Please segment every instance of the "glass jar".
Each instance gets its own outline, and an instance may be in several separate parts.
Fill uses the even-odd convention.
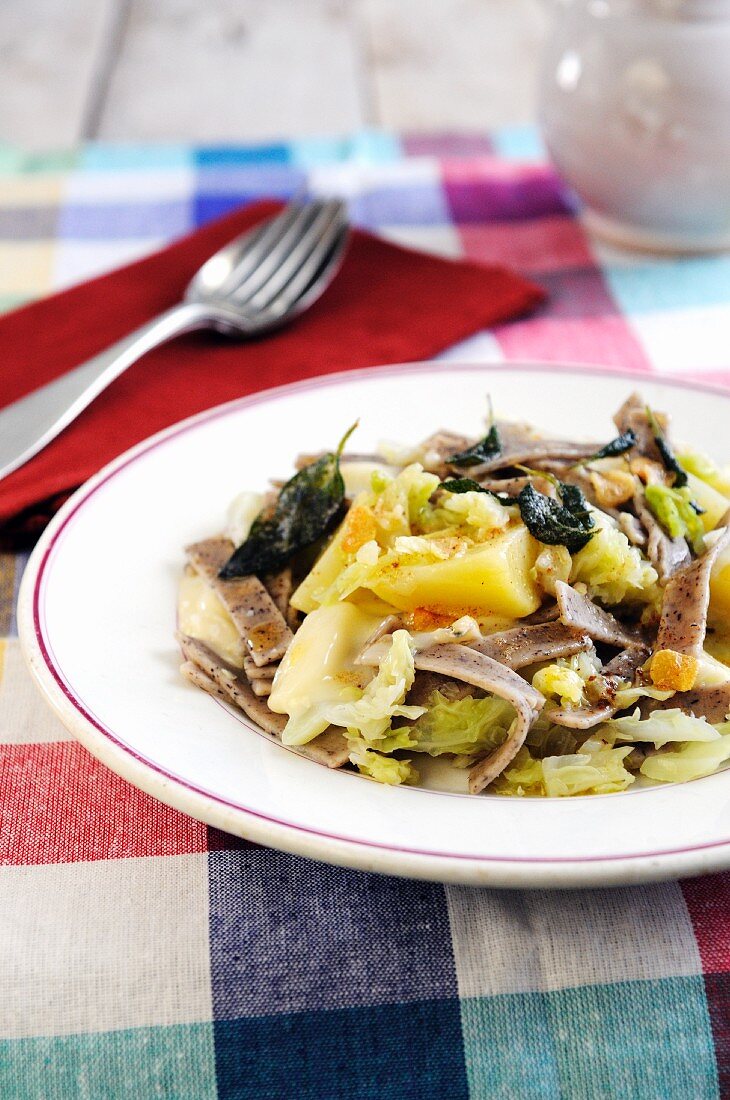
[[[730,247],[730,0],[553,0],[553,28],[548,40],[541,79],[541,120],[547,147],[560,173],[585,204],[587,226],[596,233],[630,247],[677,251],[717,250]]]

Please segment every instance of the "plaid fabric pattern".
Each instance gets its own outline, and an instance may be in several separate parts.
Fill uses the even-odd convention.
[[[697,1100],[730,1094],[730,875],[638,888],[568,892],[483,891],[391,879],[324,866],[236,841],[159,804],[111,774],[68,737],[34,690],[19,655],[14,610],[23,557],[0,557],[0,1095],[6,1100],[145,1097],[334,1100],[408,1100],[424,1097]],[[239,148],[89,147],[67,156],[33,157],[0,149],[0,302],[4,309],[131,259],[244,201],[301,190],[347,194],[354,220],[404,243],[449,255],[508,262],[546,286],[551,299],[537,315],[475,337],[445,355],[474,360],[536,359],[590,362],[729,382],[730,257],[671,259],[628,257],[587,240],[573,201],[547,166],[533,130],[492,135],[405,137],[370,132],[347,139]]]

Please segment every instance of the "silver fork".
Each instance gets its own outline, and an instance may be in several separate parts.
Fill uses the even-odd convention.
[[[318,202],[293,201],[281,213],[239,237],[210,257],[189,282],[182,301],[85,363],[0,411],[0,479],[27,462],[74,420],[118,376],[148,351],[182,334],[208,327],[233,338],[255,338],[283,325],[310,306],[326,289],[340,266],[349,232],[345,205],[337,200]]]

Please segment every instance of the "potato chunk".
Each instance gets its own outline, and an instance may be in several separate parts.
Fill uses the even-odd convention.
[[[541,604],[540,589],[531,575],[540,547],[522,524],[495,533],[487,541],[474,546],[461,555],[442,560],[422,563],[406,561],[395,562],[370,586],[377,596],[399,609],[412,611],[421,606],[474,614],[491,613],[517,618],[533,613]]]

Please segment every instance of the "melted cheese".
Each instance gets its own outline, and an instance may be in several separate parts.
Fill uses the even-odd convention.
[[[221,657],[236,667],[243,667],[244,644],[229,614],[223,604],[210,585],[200,575],[185,575],[180,584],[178,600],[178,626],[180,631],[205,643]]]
[[[374,615],[350,603],[343,602],[319,608],[308,615],[297,632],[276,673],[268,702],[271,710],[285,715],[302,714],[311,707],[323,703],[348,702],[360,697],[362,690],[373,676],[373,670],[355,664],[355,660],[370,636],[383,620],[384,615]]]

